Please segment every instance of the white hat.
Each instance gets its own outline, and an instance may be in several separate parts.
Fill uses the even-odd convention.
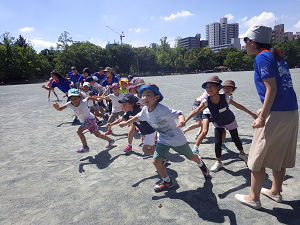
[[[257,25],[248,29],[246,33],[241,37],[244,38],[249,38],[249,39],[259,43],[268,44],[270,44],[271,39],[272,35],[272,28],[265,26],[261,25]]]
[[[92,76],[92,77],[94,81],[98,81],[98,80],[97,76]]]
[[[88,82],[84,82],[83,85],[83,87],[86,86],[90,87],[90,83]]]

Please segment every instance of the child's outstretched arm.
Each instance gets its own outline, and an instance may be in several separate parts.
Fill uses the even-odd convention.
[[[138,121],[138,117],[136,116],[135,116],[131,118],[125,122],[125,121],[119,123],[119,125],[121,128],[125,126],[128,126],[130,124]]]
[[[44,85],[42,85],[42,89],[43,88],[49,91],[53,89],[50,87],[48,87]]]
[[[181,127],[185,126],[185,118],[183,114],[181,112],[178,116],[178,122],[176,127],[179,128],[177,127]]]
[[[124,119],[123,117],[118,118],[120,119],[113,121],[115,122],[109,123],[107,123],[106,126],[108,129],[111,129],[111,127],[122,122]]]
[[[61,106],[60,107],[58,103],[54,103],[53,106],[57,111],[61,111],[67,108],[67,106],[65,105]]]
[[[189,120],[195,115],[200,112],[201,112],[205,109],[207,108],[203,102],[201,102],[201,104],[199,106],[189,113],[189,114],[185,119],[185,123]]]
[[[256,119],[257,117],[257,115],[251,111],[247,109],[247,108],[231,99],[230,99],[229,103],[236,107],[236,108],[241,110],[247,113],[253,117],[253,119]]]

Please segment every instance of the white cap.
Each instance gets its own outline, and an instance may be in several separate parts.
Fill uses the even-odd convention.
[[[261,25],[257,25],[248,29],[246,33],[241,37],[244,38],[249,38],[249,39],[254,41],[255,42],[266,44],[270,44],[272,35],[272,28],[265,26]]]
[[[97,76],[92,76],[92,77],[94,81],[98,81],[98,80]]]
[[[90,83],[88,82],[84,82],[83,85],[83,87],[86,86],[90,87]]]

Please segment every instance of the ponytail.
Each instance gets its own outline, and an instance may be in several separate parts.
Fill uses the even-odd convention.
[[[255,42],[258,50],[264,48],[262,49],[266,49],[270,51],[275,59],[277,60],[275,61],[279,61],[279,62],[284,59],[281,55],[281,54],[280,50],[278,50],[274,48],[271,47],[271,44],[267,44],[263,43]]]

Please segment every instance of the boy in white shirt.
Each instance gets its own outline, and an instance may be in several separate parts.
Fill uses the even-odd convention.
[[[61,111],[67,108],[71,108],[79,119],[81,123],[81,125],[78,129],[77,133],[79,136],[83,146],[82,148],[77,150],[78,153],[81,153],[89,151],[89,147],[88,147],[86,139],[83,133],[83,131],[87,129],[93,134],[97,137],[105,140],[108,141],[108,145],[106,145],[106,149],[107,148],[111,147],[114,143],[115,141],[109,137],[100,133],[97,126],[95,117],[90,111],[88,107],[88,100],[93,99],[93,97],[89,96],[83,100],[81,100],[81,97],[79,92],[78,89],[70,89],[68,92],[68,96],[70,101],[68,101],[65,105],[61,106],[60,107],[58,103],[53,104],[53,106],[56,110]]]
[[[103,99],[112,101],[112,112],[108,119],[107,123],[111,123],[115,121],[115,119],[119,116],[123,116],[124,112],[122,109],[120,104],[119,101],[120,100],[123,98],[124,94],[125,93],[119,93],[119,84],[117,83],[113,83],[111,87],[113,92],[114,93],[107,95],[109,96],[101,96],[97,97],[97,100],[103,100]],[[106,135],[108,135],[112,133],[112,131],[110,127],[105,134]]]
[[[139,92],[145,105],[140,113],[139,113],[126,122],[123,122],[119,125],[125,126],[133,122],[137,122],[139,120],[148,122],[158,133],[158,140],[153,157],[153,163],[163,180],[162,182],[154,187],[155,192],[159,192],[173,187],[172,181],[168,175],[167,171],[162,162],[166,159],[170,148],[189,159],[197,163],[205,178],[210,178],[209,170],[201,159],[197,154],[193,154],[180,127],[184,126],[184,116],[181,111],[171,109],[159,103],[164,98],[156,85],[143,85],[139,88]],[[175,119],[179,119],[177,125]]]

